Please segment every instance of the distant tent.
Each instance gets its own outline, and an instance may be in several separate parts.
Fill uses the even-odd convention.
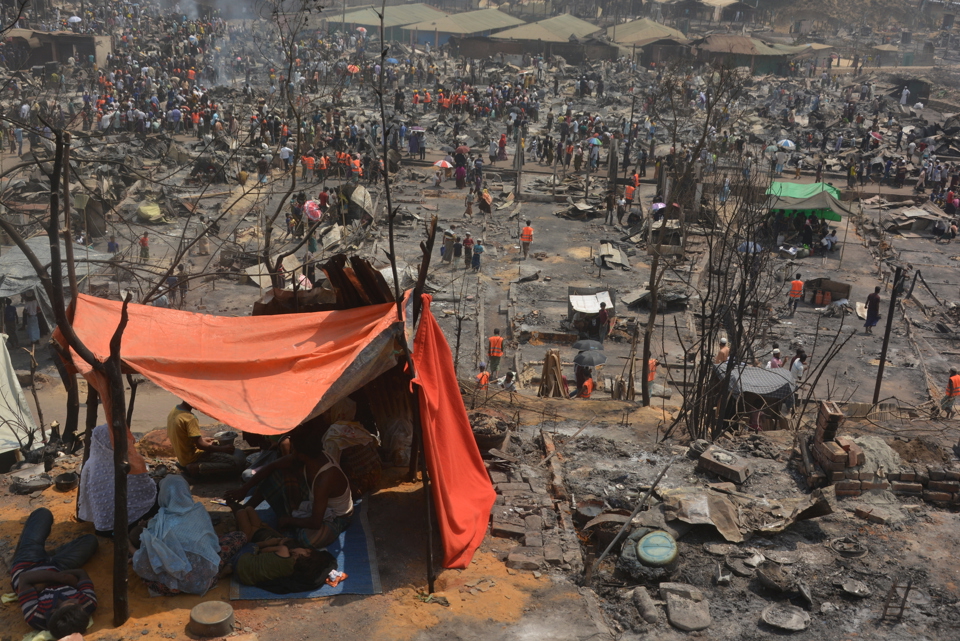
[[[803,184],[779,182],[774,182],[766,192],[769,197],[767,205],[771,212],[783,212],[788,218],[800,214],[806,216],[812,213],[819,218],[838,222],[842,220],[842,215],[852,215],[850,209],[839,200],[840,192],[836,187],[823,183]]]

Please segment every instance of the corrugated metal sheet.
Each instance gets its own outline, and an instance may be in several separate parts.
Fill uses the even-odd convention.
[[[738,55],[777,56],[785,56],[790,52],[781,50],[769,45],[758,39],[737,35],[712,35],[704,38],[695,43],[694,47],[702,51],[714,53],[728,53]]]
[[[408,25],[429,20],[436,20],[447,16],[448,14],[432,6],[421,3],[387,6],[384,15],[384,24],[385,28]],[[352,24],[361,25],[368,28],[373,27],[379,28],[380,20],[374,8],[367,8],[346,13],[345,17],[340,14],[332,15],[328,22],[335,24]]]
[[[557,42],[568,42],[571,35],[582,38],[601,30],[598,26],[569,14],[564,14],[510,29],[498,33],[493,37],[497,39],[538,40]]]
[[[524,21],[496,9],[487,9],[451,15],[443,18],[429,20],[406,26],[406,30],[431,31],[437,31],[441,33],[462,34],[472,34],[485,33],[493,30],[516,26],[524,23]]]

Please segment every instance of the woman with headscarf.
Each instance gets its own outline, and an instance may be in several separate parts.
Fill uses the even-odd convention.
[[[504,161],[508,160],[507,151],[506,153],[507,138],[506,134],[502,134],[500,139],[498,143],[498,153],[497,160]]]
[[[89,457],[82,467],[78,501],[79,505],[78,512],[79,520],[93,522],[97,534],[111,537],[114,529],[114,451],[110,429],[106,423],[96,427],[92,434]],[[132,525],[152,512],[157,499],[157,485],[147,472],[127,475],[127,497],[128,525]],[[129,452],[136,452],[134,448],[129,448]]]
[[[170,475],[159,483],[159,511],[139,536],[139,548],[133,555],[133,568],[153,592],[165,595],[188,593],[203,595],[215,582],[221,566],[221,546],[208,514],[202,505],[194,501],[187,481],[180,475]],[[234,552],[223,555],[228,559]]]

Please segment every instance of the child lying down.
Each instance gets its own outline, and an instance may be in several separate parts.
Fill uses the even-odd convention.
[[[299,546],[294,539],[286,538],[262,522],[253,508],[236,506],[234,513],[239,530],[243,533],[247,543],[225,564],[220,576],[224,576],[233,572],[242,584],[257,586],[276,593],[287,593],[311,590],[323,583],[332,569],[336,569],[336,561],[328,552]]]

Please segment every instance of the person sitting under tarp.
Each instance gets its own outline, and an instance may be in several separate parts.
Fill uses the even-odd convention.
[[[245,458],[243,452],[230,445],[218,445],[213,440],[201,434],[198,420],[192,412],[192,407],[187,401],[183,401],[170,412],[167,421],[167,435],[173,447],[179,466],[192,477],[197,478],[213,475],[240,474],[245,467]]]
[[[97,551],[98,542],[94,534],[87,534],[61,545],[52,555],[47,552],[45,545],[53,524],[53,516],[49,509],[39,508],[29,516],[22,530],[11,565],[12,586],[17,595],[26,622],[37,630],[48,630],[54,639],[86,631],[91,616],[98,606],[93,584],[86,572],[80,569]]]
[[[278,516],[278,528],[282,531],[290,530],[299,545],[322,549],[335,540],[350,524],[353,514],[353,502],[349,480],[339,466],[324,453],[323,426],[300,426],[290,433],[292,454],[281,458],[263,468],[238,489],[227,492],[223,497],[229,501],[242,501],[250,491],[255,489],[249,504],[258,505],[265,499]]]
[[[295,540],[284,537],[262,522],[252,507],[243,507],[235,502],[230,502],[237,525],[246,543],[224,566],[220,573],[221,577],[234,572],[241,583],[258,587],[279,594],[312,590],[323,584],[332,569],[336,569],[336,559],[328,552],[300,546]]]

